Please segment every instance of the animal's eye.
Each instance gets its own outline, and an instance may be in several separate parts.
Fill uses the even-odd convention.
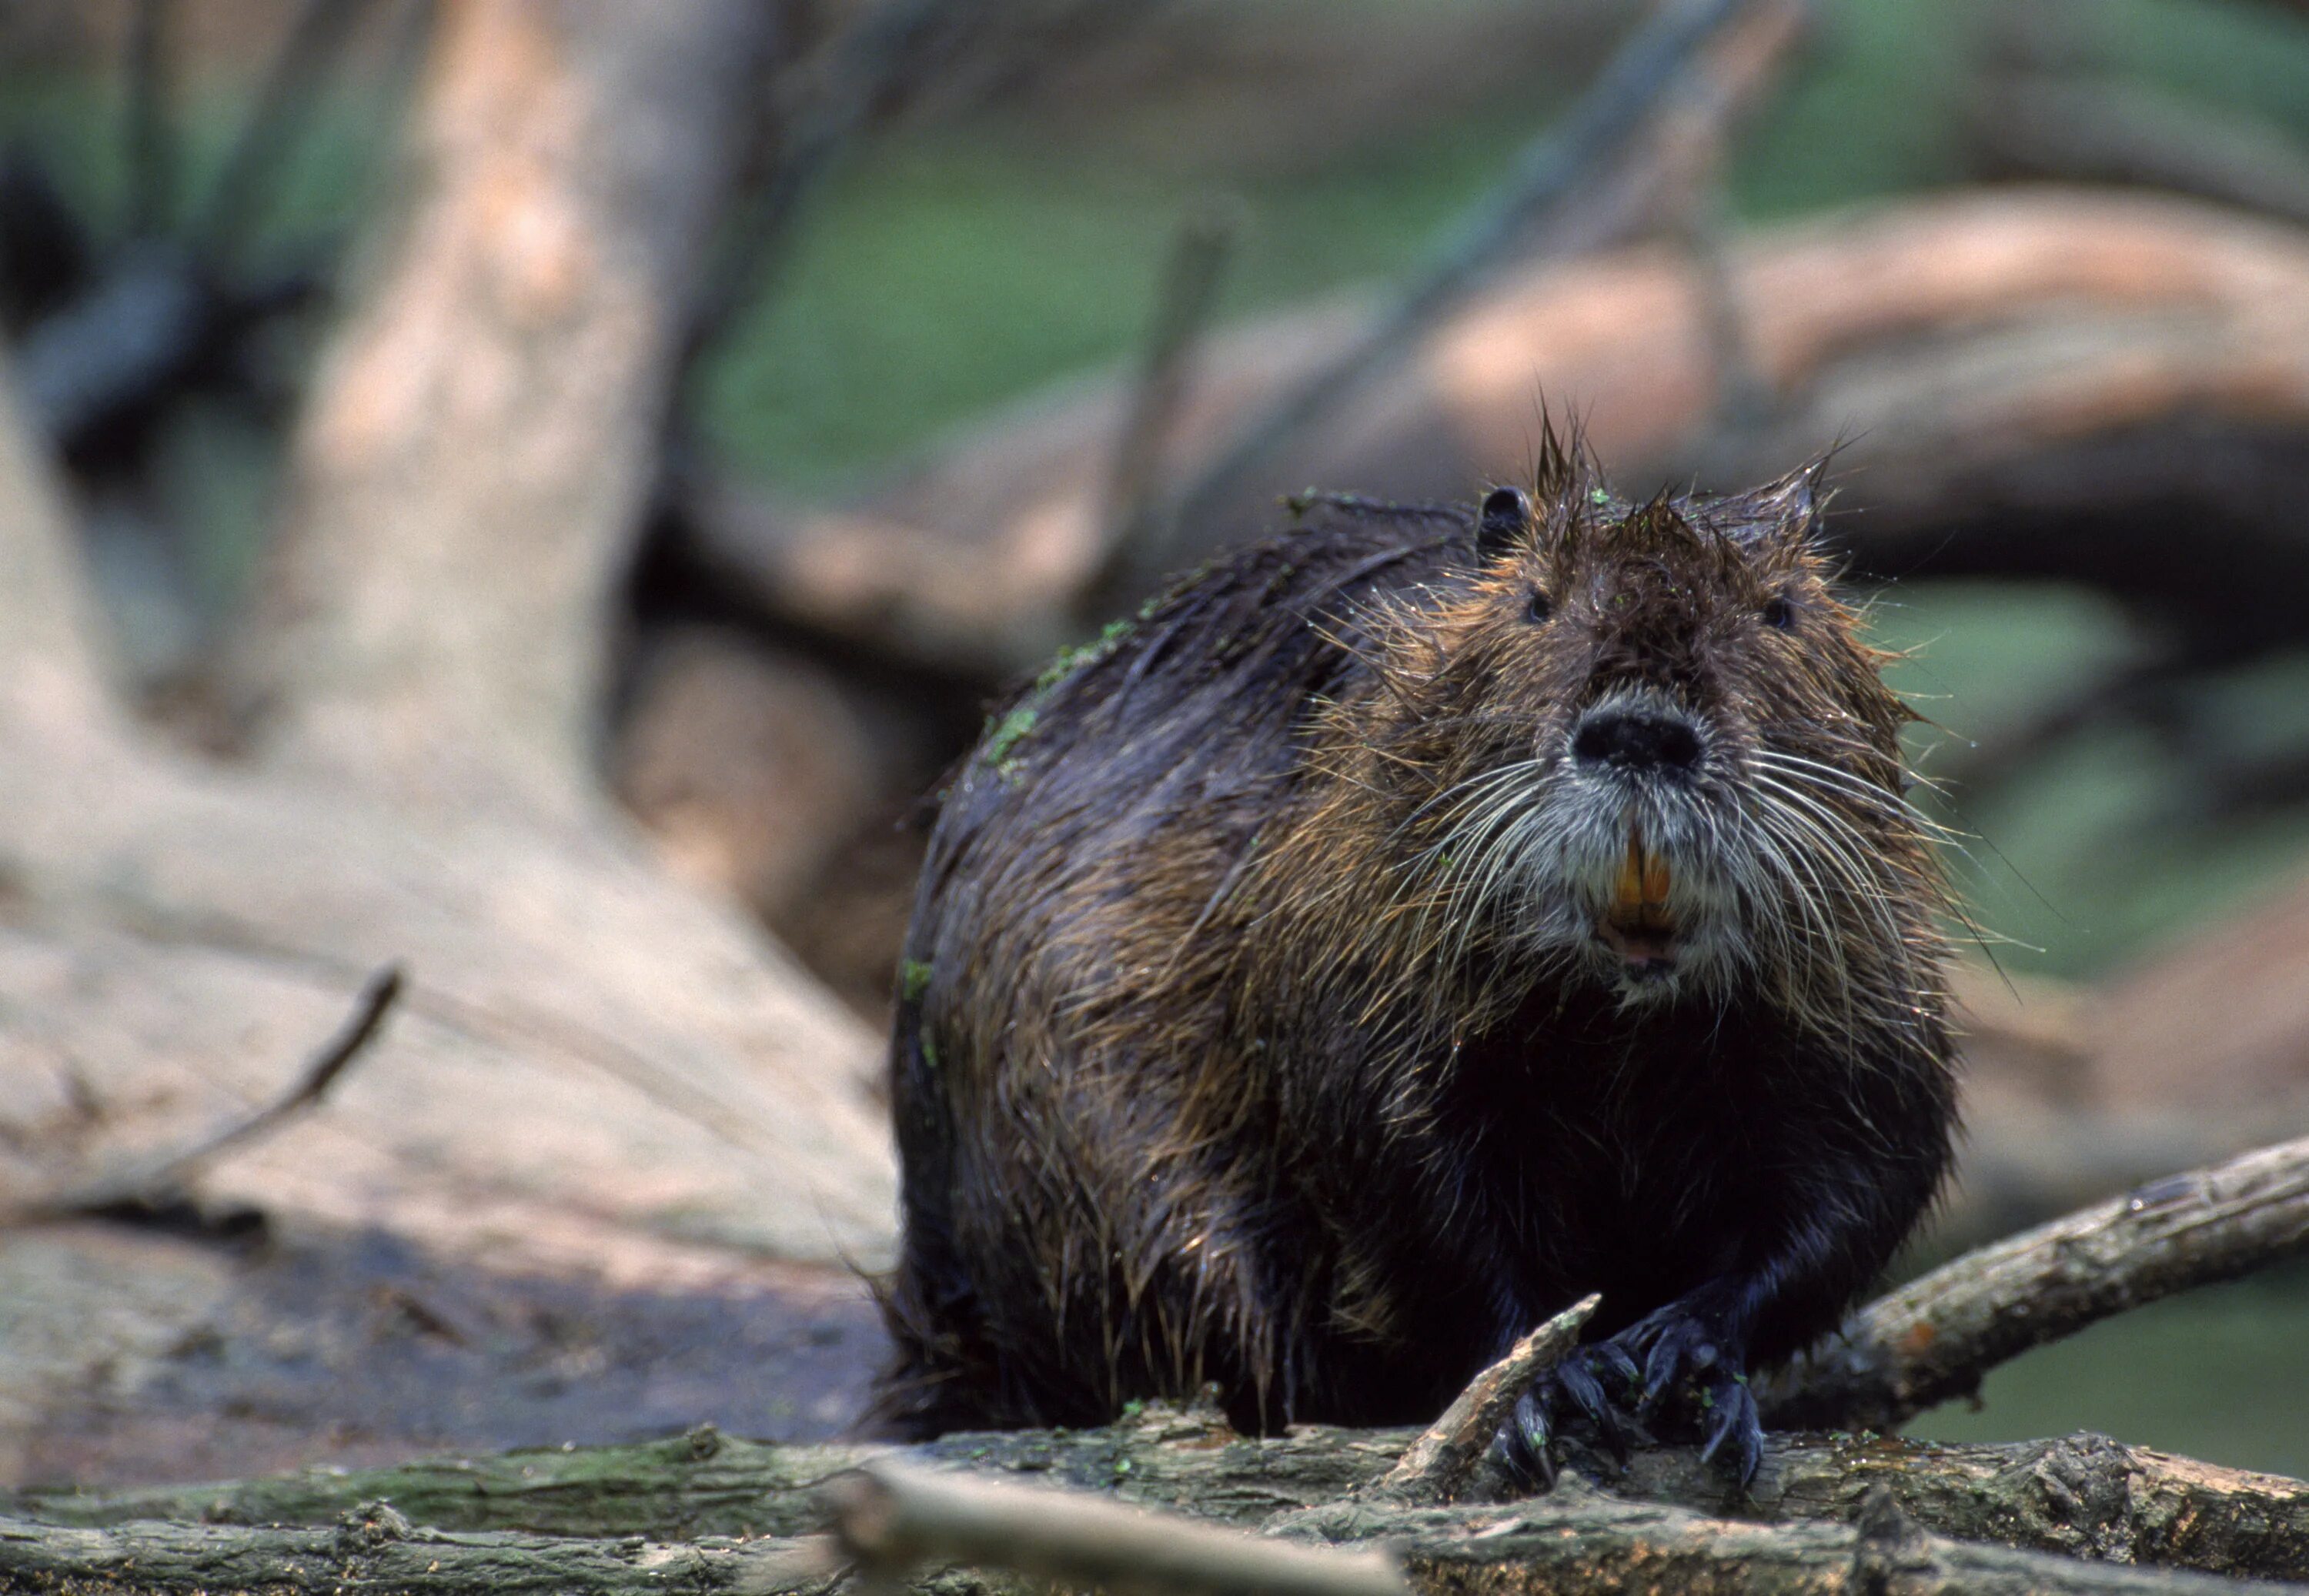
[[[1794,606],[1786,595],[1777,595],[1769,600],[1761,609],[1760,617],[1765,625],[1783,631],[1793,629],[1795,620]]]
[[[1544,622],[1550,618],[1553,610],[1553,603],[1548,594],[1543,591],[1535,589],[1532,591],[1527,607],[1527,618],[1535,623]]]

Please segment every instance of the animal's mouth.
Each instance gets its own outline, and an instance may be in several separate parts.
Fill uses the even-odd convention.
[[[1621,960],[1629,973],[1640,979],[1667,975],[1673,969],[1677,953],[1677,928],[1666,905],[1673,875],[1667,858],[1647,847],[1639,822],[1630,819],[1626,850],[1616,875],[1613,900],[1596,925],[1596,936]]]

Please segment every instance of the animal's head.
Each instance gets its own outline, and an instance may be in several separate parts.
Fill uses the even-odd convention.
[[[1602,487],[1583,457],[1550,441],[1534,491],[1502,487],[1483,499],[1474,545],[1455,578],[1380,608],[1363,627],[1377,686],[1333,715],[1329,755],[1358,789],[1350,799],[1388,840],[1386,866],[1398,917],[1431,964],[1483,951],[1486,968],[1596,981],[1636,1006],[1702,992],[1760,992],[1827,1026],[1848,1019],[1854,1000],[1904,1002],[1935,936],[1930,921],[1941,890],[1924,826],[1907,800],[1898,738],[1910,713],[1886,685],[1814,539],[1820,472],[1816,465],[1747,495],[1621,501]]]

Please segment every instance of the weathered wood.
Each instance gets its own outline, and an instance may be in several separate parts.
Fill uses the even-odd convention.
[[[892,1460],[878,1460],[831,1484],[826,1492],[836,1542],[870,1583],[948,1563],[1008,1570],[1068,1586],[1137,1591],[1156,1596],[1200,1592],[1211,1596],[1410,1596],[1394,1557],[1379,1547],[1354,1549],[1293,1544],[1105,1501],[1095,1496],[943,1475]]]
[[[1354,1530],[1392,1538],[1415,1587],[1428,1592],[1483,1592],[1490,1596],[1564,1596],[1567,1592],[1646,1591],[1934,1592],[2235,1592],[2231,1583],[2208,1574],[2099,1563],[1926,1535],[1881,1497],[1855,1527],[1816,1523],[1771,1525],[1704,1516],[1658,1505],[1625,1502],[1570,1483],[1538,1502],[1492,1508],[1428,1509],[1374,1520],[1349,1505],[1302,1522],[1302,1532]]]
[[[326,1112],[213,1167],[197,1194],[313,1221],[375,1225],[457,1249],[488,1235],[631,1277],[641,1231],[799,1260],[874,1262],[886,1252],[895,1209],[886,1126],[870,1096],[874,1040],[735,910],[668,882],[599,797],[587,746],[610,586],[644,489],[683,294],[732,152],[725,145],[766,9],[740,0],[637,7],[488,0],[447,13],[422,105],[411,212],[384,246],[300,434],[282,601],[254,639],[300,755],[253,770],[178,759],[140,740],[107,709],[67,531],[20,430],[0,423],[0,1100],[35,1115],[70,1071],[101,1109],[102,1133],[68,1147],[38,1136],[0,1151],[0,1204],[133,1162],[261,1101],[368,970],[405,961],[411,979],[402,1016]]]
[[[339,481],[371,510],[316,535],[349,564],[306,590],[273,683],[340,732],[371,716],[350,760],[206,761],[158,746],[113,708],[65,512],[13,412],[0,415],[0,1113],[24,1132],[0,1147],[0,1209],[148,1160],[262,1104],[371,969],[404,962],[410,983],[395,1022],[317,1114],[210,1163],[189,1183],[196,1203],[261,1211],[284,1231],[374,1232],[468,1268],[567,1276],[610,1290],[760,1281],[785,1263],[831,1269],[886,1258],[895,1207],[886,1118],[872,1097],[875,1040],[733,906],[670,882],[594,790],[584,732],[619,542],[619,471],[650,469],[670,324],[722,162],[713,108],[745,89],[744,39],[765,22],[751,0],[601,7],[574,44],[558,30],[588,6],[489,0],[449,16],[426,103],[471,137],[432,144],[416,192],[462,197],[454,251],[419,227],[389,237],[357,291],[347,356],[327,362],[305,449],[375,447]],[[97,1406],[118,1345],[165,1344],[185,1316],[134,1291],[96,1335],[70,1324],[81,1298],[11,1301],[22,1333],[0,1348],[0,1469],[17,1471],[64,1408]],[[423,444],[466,456],[471,497],[428,470]],[[496,347],[427,317],[497,316]],[[510,801],[489,802],[428,754],[457,747],[447,761]],[[615,99],[615,125],[586,121],[586,92]],[[68,1228],[36,1246],[85,1246]]]
[[[1523,1337],[1506,1356],[1480,1373],[1436,1422],[1416,1438],[1378,1488],[1407,1501],[1429,1503],[1452,1501],[1475,1471],[1523,1394],[1577,1343],[1581,1328],[1600,1305],[1600,1295],[1591,1294]]]
[[[1767,1422],[1785,1427],[1827,1425],[1890,1428],[1931,1405],[1974,1392],[1985,1371],[2030,1348],[2071,1334],[2091,1323],[2194,1286],[2231,1279],[2309,1247],[2309,1138],[2256,1151],[2216,1167],[2177,1174],[1956,1259],[1867,1307],[1834,1340],[1770,1378],[1760,1393]]]
[[[1298,1522],[1350,1497],[1382,1513],[1419,1506],[1380,1483],[1414,1438],[1410,1432],[1306,1428],[1267,1440],[1234,1436],[1209,1415],[1157,1407],[1110,1429],[955,1436],[921,1447],[765,1446],[704,1431],[648,1445],[515,1453],[496,1457],[438,1459],[385,1470],[321,1472],[210,1486],[16,1496],[5,1510],[47,1522],[95,1526],[165,1518],[221,1524],[326,1526],[368,1502],[385,1500],[415,1523],[457,1532],[679,1538],[808,1535],[826,1523],[818,1492],[826,1480],[874,1457],[1070,1487],[1239,1527]],[[1762,1466],[1746,1499],[1691,1447],[1639,1449],[1625,1474],[1583,1454],[1572,1463],[1617,1497],[1765,1523],[1855,1523],[1879,1488],[1922,1527],[1940,1536],[2080,1557],[2309,1581],[2309,1484],[2194,1462],[2088,1436],[2009,1445],[1941,1445],[1872,1436],[1770,1436]]]
[[[463,1596],[479,1590],[554,1596],[640,1596],[640,1592],[745,1591],[763,1595],[824,1590],[833,1582],[823,1562],[792,1543],[708,1540],[673,1544],[500,1533],[462,1534],[414,1527],[387,1506],[352,1511],[336,1528],[264,1530],[155,1523],[102,1529],[68,1528],[0,1520],[0,1591],[60,1596],[224,1591],[331,1593],[353,1589],[405,1592],[409,1596]]]
[[[1691,1449],[1647,1449],[1635,1454],[1625,1474],[1610,1477],[1612,1489],[1632,1499],[1671,1503],[1708,1514],[1773,1522],[1859,1522],[1873,1494],[1882,1490],[1905,1514],[1937,1535],[2089,1558],[2309,1582],[2309,1484],[2279,1476],[2220,1468],[2087,1434],[2025,1443],[1951,1445],[1873,1436],[1775,1436],[1746,1499],[1737,1500],[1721,1470],[1701,1462]]]
[[[1708,1516],[1670,1505],[1625,1501],[1569,1476],[1546,1497],[1510,1504],[1434,1509],[1353,1498],[1279,1516],[1265,1532],[1341,1545],[1389,1544],[1421,1592],[1617,1592],[1630,1589],[1757,1592],[1812,1591],[2021,1592],[2209,1592],[2234,1588],[2202,1574],[1951,1540],[1923,1531],[1881,1485],[1870,1492],[1854,1523],[1760,1523]],[[825,1591],[836,1575],[816,1546],[791,1539],[542,1537],[520,1531],[422,1529],[384,1503],[352,1507],[331,1527],[264,1528],[143,1521],[93,1528],[0,1518],[0,1590],[87,1592],[203,1591],[236,1588],[319,1592],[355,1588],[429,1592],[482,1589],[568,1591],[612,1596],[667,1590]],[[932,1573],[912,1588],[944,1591],[1007,1588],[1009,1582]]]
[[[283,517],[258,610],[237,652],[246,695],[264,711],[259,747],[272,761],[323,769],[429,804],[484,802],[582,815],[597,801],[589,757],[604,680],[611,596],[656,473],[660,425],[705,239],[739,158],[739,131],[779,8],[726,0],[679,0],[639,6],[594,0],[480,0],[447,9],[413,120],[406,209],[394,220],[356,309],[326,356],[291,449]]]
[[[722,1436],[709,1428],[660,1443],[430,1460],[383,1470],[313,1471],[274,1479],[97,1493],[31,1493],[13,1498],[13,1510],[55,1522],[95,1525],[161,1517],[238,1524],[329,1524],[366,1500],[388,1500],[413,1521],[443,1529],[602,1536],[800,1535],[824,1526],[817,1493],[826,1480],[872,1457],[898,1454],[933,1466],[1011,1474],[1115,1494],[1127,1502],[1186,1511],[1210,1521],[1255,1526],[1279,1513],[1310,1507],[1371,1483],[1392,1466],[1413,1436],[1409,1430],[1348,1431],[1310,1427],[1267,1440],[1235,1436],[1215,1415],[1158,1406],[1112,1428],[1096,1430],[958,1435],[912,1449],[855,1445],[777,1447]]]

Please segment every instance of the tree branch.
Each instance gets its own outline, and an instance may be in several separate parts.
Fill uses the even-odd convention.
[[[1600,1304],[1600,1295],[1592,1294],[1527,1333],[1503,1359],[1481,1373],[1433,1425],[1416,1439],[1379,1484],[1379,1489],[1412,1502],[1447,1502],[1454,1498],[1473,1474],[1523,1393],[1576,1343],[1581,1330]]]
[[[1184,1590],[1228,1596],[1410,1596],[1400,1571],[1383,1551],[1350,1552],[1279,1543],[1170,1515],[1160,1515],[1086,1495],[958,1479],[879,1461],[827,1487],[837,1543],[871,1577],[888,1581],[927,1565],[951,1563],[997,1568],[1071,1585],[1165,1592]]]
[[[1862,1590],[1932,1592],[2234,1592],[2234,1583],[2200,1574],[1957,1540],[1925,1533],[1880,1482],[1864,1498],[1853,1523],[1737,1521],[1607,1496],[1569,1474],[1549,1496],[1513,1504],[1440,1508],[1351,1499],[1287,1515],[1267,1525],[1268,1534],[1345,1545],[1388,1544],[1420,1591],[1563,1596],[1642,1590],[1773,1592]],[[816,1545],[791,1539],[737,1540],[716,1536],[600,1538],[419,1528],[390,1505],[368,1501],[324,1528],[266,1528],[145,1521],[93,1528],[0,1518],[0,1588],[84,1593],[235,1589],[321,1593],[353,1589],[392,1590],[424,1596],[480,1589],[612,1596],[738,1591],[755,1594],[826,1590],[835,1572]],[[940,1545],[1018,1568],[1092,1574],[1089,1561],[1059,1560],[1052,1547],[1099,1510],[1089,1504],[1066,1507],[1058,1527],[1045,1493],[1034,1493],[1034,1514],[1018,1513],[1020,1491],[980,1485],[966,1491],[970,1504],[999,1503],[1000,1513],[979,1512]],[[1130,1531],[1138,1550],[1180,1568],[1180,1540],[1200,1540],[1187,1520],[1138,1519]],[[951,1577],[933,1572],[912,1588],[952,1592]],[[950,1503],[966,1493],[925,1481],[923,1490]],[[988,1521],[999,1518],[1007,1544],[986,1535]]]
[[[325,1526],[365,1503],[385,1498],[413,1521],[453,1532],[672,1538],[809,1535],[824,1527],[823,1483],[877,1458],[997,1477],[1015,1475],[1248,1529],[1329,1513],[1348,1497],[1383,1515],[1426,1507],[1382,1485],[1414,1437],[1404,1430],[1355,1431],[1309,1427],[1271,1439],[1235,1436],[1210,1415],[1155,1407],[1101,1430],[961,1435],[901,1451],[852,1445],[777,1447],[721,1436],[709,1428],[655,1444],[434,1460],[375,1471],[324,1471],[220,1485],[151,1487],[109,1493],[22,1493],[4,1511],[56,1523],[94,1526],[154,1519]],[[2179,1459],[2090,1436],[2006,1445],[1946,1445],[1848,1435],[1772,1435],[1750,1496],[1738,1498],[1725,1473],[1687,1447],[1640,1449],[1623,1475],[1597,1458],[1575,1455],[1564,1480],[1588,1474],[1628,1499],[1775,1523],[1855,1523],[1872,1487],[1888,1486],[1899,1507],[1932,1533],[2060,1555],[2309,1581],[2309,1484]]]
[[[2300,1252],[2309,1242],[2309,1137],[2247,1153],[2223,1164],[2173,1176],[1956,1259],[1869,1307],[1846,1325],[1840,1337],[1771,1377],[1760,1394],[1767,1423],[1784,1428],[1890,1428],[1929,1406],[1975,1392],[1987,1369],[2119,1313],[2199,1285],[2233,1279]]]
[[[735,164],[732,135],[777,9],[735,0],[628,5],[605,1],[480,0],[445,10],[412,129],[411,198],[359,306],[329,351],[291,452],[284,519],[255,618],[235,665],[245,708],[264,719],[262,753],[422,804],[583,815],[597,801],[589,755],[605,666],[604,618],[656,470],[657,447],[684,316],[707,233]]]
[[[0,1211],[0,1226],[100,1213],[150,1203],[179,1188],[188,1176],[227,1152],[271,1134],[321,1101],[334,1083],[376,1037],[404,984],[399,966],[389,966],[370,977],[345,1024],[314,1056],[290,1087],[268,1103],[186,1145]]]
[[[2309,1582],[2309,1484],[2279,1476],[2221,1468],[2088,1434],[2011,1444],[1954,1445],[1848,1434],[1768,1436],[1765,1460],[1745,1498],[1737,1497],[1721,1468],[1701,1461],[1693,1448],[1647,1448],[1636,1453],[1623,1476],[1590,1457],[1585,1465],[1622,1496],[1735,1517],[1777,1522],[1857,1522],[1873,1491],[1887,1490],[1902,1511],[1935,1534],[2088,1558]]]
[[[1522,153],[1514,177],[1461,220],[1437,260],[1391,302],[1361,339],[1272,401],[1180,495],[1174,522],[1199,523],[1243,488],[1246,479],[1292,440],[1339,408],[1400,359],[1523,246],[1535,225],[1585,191],[1601,168],[1683,80],[1690,59],[1756,0],[1676,0],[1620,49],[1564,117]],[[1150,539],[1142,557],[1157,571],[1173,551],[1169,539]]]

